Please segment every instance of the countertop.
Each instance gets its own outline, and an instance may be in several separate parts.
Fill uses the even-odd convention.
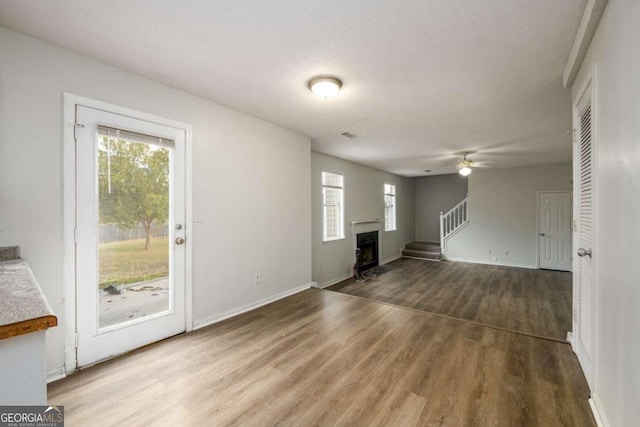
[[[42,292],[30,268],[25,260],[20,259],[0,262],[0,340],[52,327],[57,325],[57,319],[46,298]]]

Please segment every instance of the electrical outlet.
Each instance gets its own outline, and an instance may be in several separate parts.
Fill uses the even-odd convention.
[[[261,284],[261,273],[255,273],[254,276],[254,281],[255,285],[257,285]]]
[[[493,257],[492,258],[493,262],[497,262],[497,257],[495,256]]]
[[[509,255],[509,251],[507,250],[505,250],[504,253],[505,256],[508,256]]]

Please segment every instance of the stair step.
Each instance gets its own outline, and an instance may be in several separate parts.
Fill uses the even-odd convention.
[[[434,260],[441,261],[442,255],[440,251],[435,252],[429,251],[412,250],[408,249],[404,249],[402,252],[402,256],[418,258]]]
[[[430,252],[441,252],[441,248],[440,244],[436,243],[428,242],[413,242],[405,244],[405,250],[419,251]]]

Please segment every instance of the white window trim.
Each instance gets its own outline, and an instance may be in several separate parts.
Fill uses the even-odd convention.
[[[397,226],[397,187],[395,183],[391,183],[385,182],[383,185],[383,193],[384,215],[385,213],[384,222],[384,231],[387,232],[397,231],[398,227]],[[386,206],[386,201],[384,200],[388,196],[392,196],[394,201],[393,206],[393,228],[387,229]],[[386,192],[386,186],[393,186],[393,194]]]
[[[345,174],[341,172],[327,170],[323,169],[320,175],[321,187],[322,225],[322,242],[332,242],[346,239],[345,238],[345,222],[346,224],[345,215]],[[339,224],[340,228],[338,237],[333,237],[327,238],[325,227],[326,225],[324,209],[324,191],[323,174],[328,173],[342,176],[342,196],[340,206],[340,216],[341,220]],[[325,186],[330,188],[337,188],[332,186]]]

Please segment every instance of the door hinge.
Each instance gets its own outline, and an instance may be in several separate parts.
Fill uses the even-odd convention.
[[[85,127],[85,125],[78,123],[74,123],[74,139],[78,140],[77,139],[77,129],[80,129]]]
[[[573,320],[576,321],[577,321],[577,310],[575,309],[573,309]]]
[[[76,227],[74,230],[74,243],[77,244],[78,242],[78,230]]]

